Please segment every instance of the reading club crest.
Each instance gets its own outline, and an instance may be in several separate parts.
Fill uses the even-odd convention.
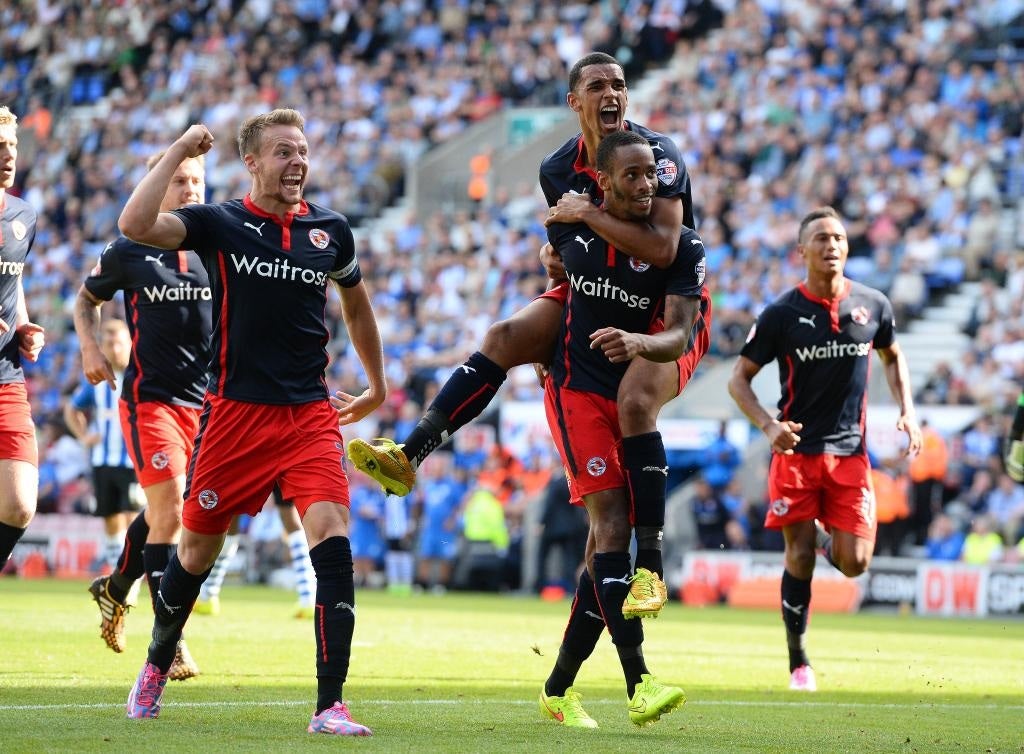
[[[329,243],[330,238],[326,231],[318,228],[314,228],[309,231],[309,238],[312,244],[319,249],[325,249]]]
[[[646,271],[650,268],[650,264],[638,259],[634,257],[630,257],[629,262],[631,269],[638,273]]]
[[[15,220],[10,223],[11,230],[16,239],[20,241],[24,239],[27,234],[27,228],[24,223],[19,220]]]
[[[867,325],[870,321],[870,314],[866,307],[862,306],[858,306],[851,311],[851,318],[857,325]]]
[[[589,474],[594,477],[598,477],[604,474],[607,468],[605,460],[599,457],[593,457],[588,462],[586,467]]]
[[[219,501],[219,496],[214,490],[207,489],[200,492],[198,496],[198,504],[204,509],[209,510],[215,508]]]

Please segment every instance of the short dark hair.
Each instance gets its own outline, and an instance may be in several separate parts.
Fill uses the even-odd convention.
[[[647,139],[634,131],[626,130],[620,130],[607,135],[600,142],[596,156],[596,164],[599,171],[609,173],[612,169],[616,151],[621,147],[629,145],[639,145],[650,146]]]
[[[802,243],[805,229],[814,221],[824,218],[833,218],[842,222],[842,219],[837,211],[832,206],[823,206],[815,209],[805,215],[800,224],[798,232],[798,243]]]
[[[615,65],[621,67],[620,63],[612,56],[601,52],[595,52],[587,55],[577,61],[571,68],[568,81],[569,91],[573,93],[578,85],[582,76],[582,72],[585,67],[592,65]]]

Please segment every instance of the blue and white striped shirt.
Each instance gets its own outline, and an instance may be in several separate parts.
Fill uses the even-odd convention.
[[[118,397],[119,390],[112,389],[105,381],[94,386],[84,379],[70,399],[74,408],[91,414],[89,430],[100,437],[100,441],[92,447],[90,459],[92,466],[133,467],[122,432],[119,418]],[[116,373],[116,379],[119,385],[123,379],[123,373]]]

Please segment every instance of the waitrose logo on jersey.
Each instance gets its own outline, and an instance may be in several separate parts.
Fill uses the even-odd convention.
[[[602,277],[598,277],[596,282],[570,273],[570,283],[573,289],[585,295],[619,302],[630,308],[647,309],[651,304],[651,298],[632,294]]]
[[[801,362],[849,357],[867,356],[870,352],[871,343],[842,343],[832,340],[821,345],[797,348],[796,353]]]
[[[194,301],[212,301],[211,287],[207,286],[194,286],[189,283],[181,282],[178,286],[164,285],[143,287],[148,300],[152,303]]]
[[[246,255],[239,255],[231,253],[230,258],[238,273],[242,273],[280,280],[300,282],[321,287],[325,287],[328,277],[327,272],[301,267],[291,264],[287,259],[270,261],[262,261],[257,258],[251,258]]]

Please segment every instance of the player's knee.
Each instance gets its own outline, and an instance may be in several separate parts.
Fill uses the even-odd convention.
[[[506,343],[511,339],[515,337],[516,329],[515,324],[509,320],[501,320],[491,325],[486,332],[482,344],[482,349],[484,353],[490,354],[501,351]]]
[[[806,579],[810,578],[813,572],[816,561],[816,555],[813,548],[789,547],[785,556],[786,568],[795,578]]]
[[[626,436],[652,431],[656,424],[657,416],[660,406],[654,398],[648,391],[634,390],[620,390],[617,401],[620,425]]]
[[[3,514],[0,520],[12,527],[22,529],[27,528],[33,517],[35,512],[35,501],[19,500],[16,499],[4,507]]]
[[[871,552],[854,552],[843,557],[837,564],[840,570],[846,577],[853,578],[862,574],[868,570],[871,560]]]

